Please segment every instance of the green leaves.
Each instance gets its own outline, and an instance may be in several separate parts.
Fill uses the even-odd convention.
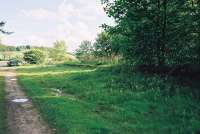
[[[81,44],[77,50],[76,51],[76,55],[79,60],[83,61],[87,61],[91,59],[92,57],[93,47],[91,42],[86,40],[82,42],[81,43]]]
[[[125,38],[124,42],[120,43],[124,45],[118,45],[124,57],[125,61],[131,64],[137,62],[138,65],[144,64],[147,65],[154,65],[158,66],[176,64],[195,64],[200,62],[200,21],[199,17],[200,9],[200,4],[195,0],[185,0],[181,1],[177,0],[151,0],[153,1],[145,0],[116,0],[114,1],[104,0],[103,3],[106,13],[115,20],[116,24],[114,27],[104,26],[111,36],[122,35],[122,38]]]
[[[64,41],[57,41],[54,43],[54,47],[50,52],[50,58],[51,58],[55,61],[63,61],[66,57],[66,49],[67,51],[66,42]]]
[[[111,56],[112,53],[111,38],[109,34],[105,32],[101,32],[103,33],[98,34],[96,41],[94,44],[94,53],[98,58],[98,56],[101,57],[107,57]]]
[[[24,53],[24,59],[27,63],[32,64],[39,64],[44,62],[46,57],[44,52],[41,50],[37,49],[34,49],[30,50]]]

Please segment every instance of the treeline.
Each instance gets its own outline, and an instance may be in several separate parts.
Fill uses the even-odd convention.
[[[54,46],[50,48],[48,47],[38,47],[34,46],[28,47],[26,46],[21,48],[22,50],[18,52],[19,51],[14,51],[16,52],[14,53],[19,55],[11,56],[15,58],[10,58],[8,64],[10,66],[22,65],[29,64],[55,64],[67,62],[75,62],[76,60],[76,58],[71,54],[67,53],[67,47],[66,42],[61,40],[62,41],[57,41],[53,44]],[[6,53],[8,53],[7,51]]]
[[[0,52],[14,51],[20,51],[28,49],[31,49],[30,45],[27,45],[23,46],[25,45],[14,47],[16,46],[8,46],[1,44],[0,45]]]
[[[12,59],[20,56],[23,51],[26,51],[31,49],[33,48],[29,45],[14,46],[10,46],[4,45],[0,40],[0,61],[4,60],[3,61]]]
[[[175,66],[199,65],[200,61],[200,16],[199,18],[200,10],[200,0],[133,0],[102,0],[106,13],[115,20],[116,25],[114,26],[103,25],[104,29],[108,33],[112,40],[111,47],[113,49],[104,49],[110,52],[114,52],[121,55],[126,64],[133,66],[137,65],[142,66],[154,67]]]
[[[109,63],[117,63],[120,61],[121,57],[120,55],[114,47],[114,45],[113,47],[114,41],[112,37],[108,32],[105,31],[97,35],[97,37],[94,43],[90,42],[92,41],[86,41],[88,40],[82,41],[82,42],[78,49],[77,49],[75,53],[77,58],[82,62],[90,62],[98,64]]]

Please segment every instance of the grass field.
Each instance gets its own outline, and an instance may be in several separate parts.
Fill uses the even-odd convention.
[[[57,134],[195,134],[200,127],[200,108],[199,101],[193,97],[193,95],[189,86],[181,86],[177,84],[173,78],[163,79],[155,75],[146,75],[138,73],[129,74],[119,69],[119,67],[100,67],[98,68],[92,67],[70,66],[65,65],[61,66],[48,66],[22,67],[17,70],[19,81],[27,95],[33,100],[33,102],[52,129],[54,129]]]
[[[6,114],[7,113],[6,110],[5,99],[4,96],[5,98],[4,94],[5,96],[4,88],[4,79],[1,75],[0,77],[0,134],[7,134],[8,133],[7,130]]]

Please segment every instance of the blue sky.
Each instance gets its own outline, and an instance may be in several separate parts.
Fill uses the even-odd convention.
[[[65,40],[67,43],[69,51],[74,51],[78,46],[82,40],[89,40],[93,41],[96,37],[97,33],[101,31],[100,25],[104,23],[111,24],[113,23],[111,19],[107,17],[107,16],[103,10],[100,0],[5,0],[1,1],[0,10],[0,20],[8,22],[7,23],[5,28],[9,31],[13,31],[15,33],[11,35],[1,35],[2,40],[5,44],[14,45],[25,45],[27,44],[41,46],[52,46],[56,40]]]

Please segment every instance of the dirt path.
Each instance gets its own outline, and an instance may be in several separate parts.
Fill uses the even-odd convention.
[[[50,130],[41,118],[37,111],[36,110],[33,106],[32,102],[29,99],[27,102],[14,102],[14,100],[16,101],[16,99],[27,99],[27,97],[24,93],[20,88],[20,87],[17,83],[15,69],[8,68],[4,68],[0,70],[4,75],[5,76],[5,80],[6,88],[5,86],[7,103],[8,117],[8,122],[9,128],[12,134],[51,134],[51,132]]]

